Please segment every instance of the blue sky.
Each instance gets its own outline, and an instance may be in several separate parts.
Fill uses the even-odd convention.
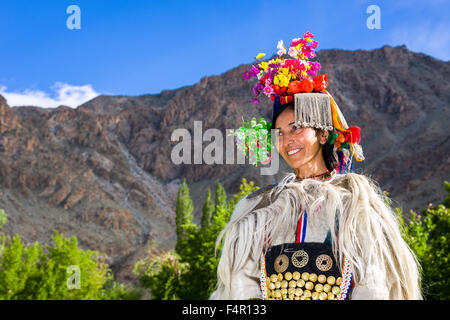
[[[307,30],[314,33],[321,49],[337,48],[350,50],[379,48],[386,44],[394,46],[405,44],[412,51],[425,53],[445,61],[450,60],[450,1],[443,0],[427,1],[409,0],[383,1],[367,0],[333,1],[243,1],[152,1],[130,0],[126,1],[84,0],[0,0],[0,93],[6,97],[10,105],[34,104],[44,107],[55,107],[61,103],[75,107],[99,94],[120,95],[137,95],[157,93],[165,89],[174,89],[198,82],[203,76],[220,74],[241,64],[253,62],[257,53],[264,52],[270,55],[275,53],[278,39],[287,43]],[[70,15],[66,13],[67,6],[77,4],[81,11],[81,30],[69,30],[65,24]],[[369,5],[378,5],[381,12],[381,30],[369,30],[365,22],[370,15],[365,12]]]

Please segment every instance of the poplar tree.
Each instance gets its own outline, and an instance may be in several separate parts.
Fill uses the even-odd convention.
[[[189,245],[189,239],[195,235],[197,228],[193,221],[194,218],[193,213],[194,208],[192,200],[189,194],[189,189],[186,183],[186,179],[183,180],[179,188],[176,203],[176,231],[177,241],[176,245],[175,250],[178,254],[182,255],[186,253],[190,250]]]

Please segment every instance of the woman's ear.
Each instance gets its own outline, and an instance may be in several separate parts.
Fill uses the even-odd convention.
[[[329,131],[327,130],[321,130],[320,137],[320,142],[323,146],[328,140],[329,134]]]

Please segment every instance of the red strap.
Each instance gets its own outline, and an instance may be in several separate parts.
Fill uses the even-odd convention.
[[[303,217],[303,216],[302,214],[298,221],[297,228],[297,230],[296,243],[300,243],[300,236],[302,224],[301,221]]]

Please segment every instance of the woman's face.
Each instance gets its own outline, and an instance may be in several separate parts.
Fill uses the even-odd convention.
[[[318,135],[313,128],[309,127],[304,128],[300,127],[296,128],[294,125],[294,110],[287,108],[277,117],[275,124],[275,128],[279,130],[277,149],[289,166],[295,169],[300,168],[317,168],[320,162],[323,162],[322,145],[328,140],[328,132]]]

